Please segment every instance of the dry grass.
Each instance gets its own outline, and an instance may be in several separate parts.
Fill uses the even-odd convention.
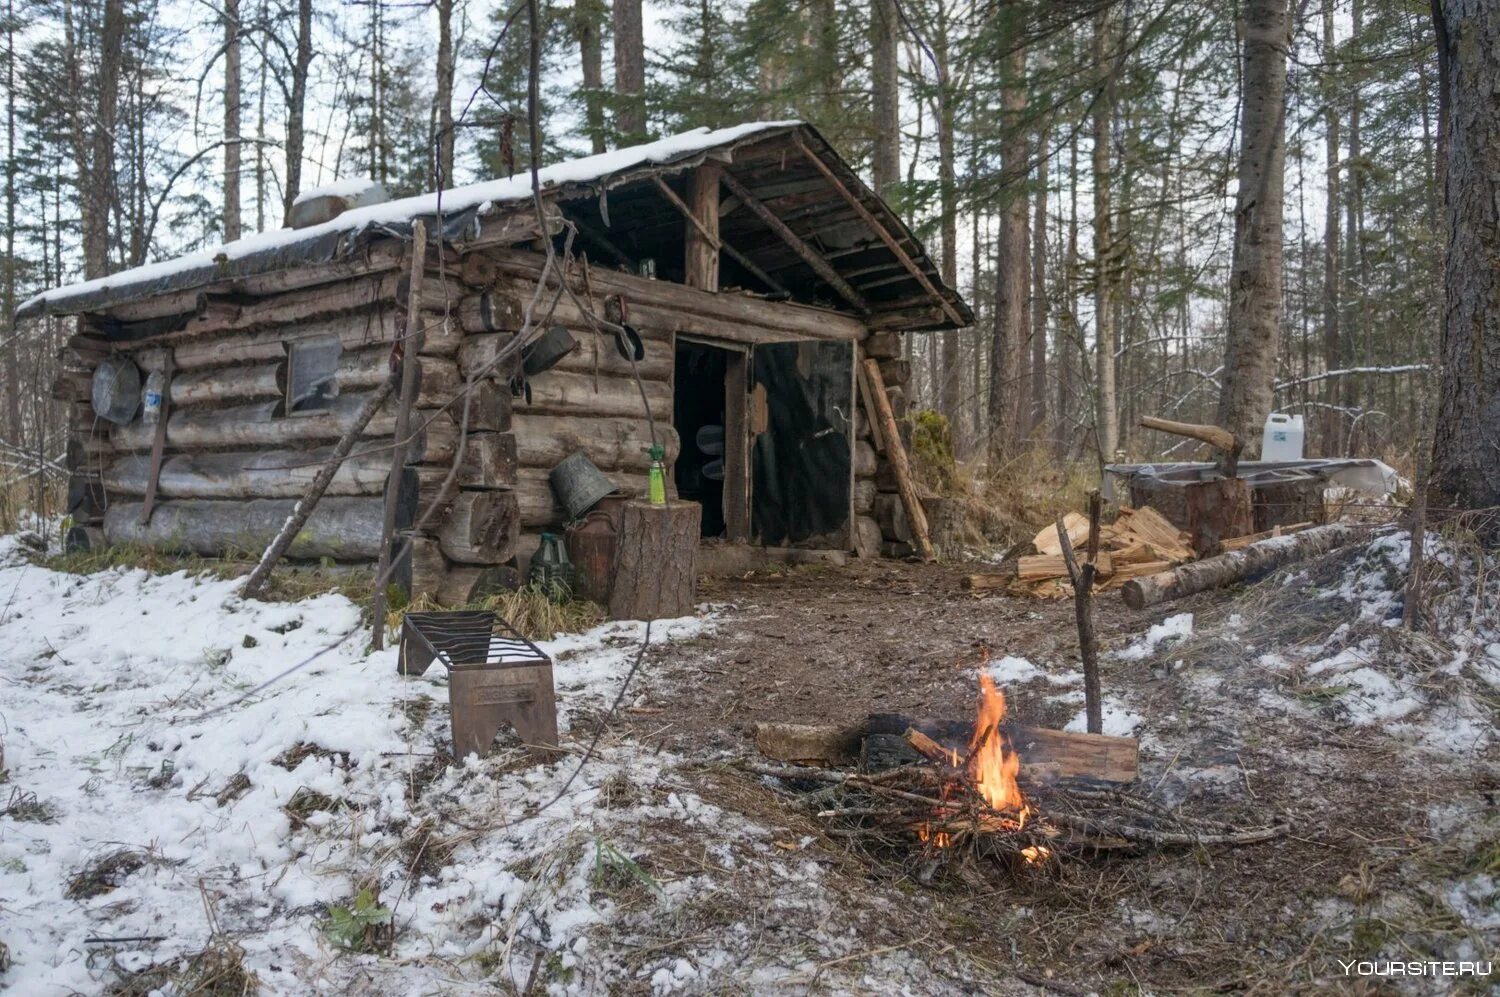
[[[533,640],[550,640],[560,634],[580,633],[593,628],[605,619],[604,610],[595,603],[580,599],[552,600],[540,586],[531,585],[514,591],[500,593],[458,606],[441,606],[424,596],[408,605],[392,608],[387,617],[388,632],[393,641],[398,638],[402,619],[406,613],[447,609],[485,610],[498,614],[524,636]]]

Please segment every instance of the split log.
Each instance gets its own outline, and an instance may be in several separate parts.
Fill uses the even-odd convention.
[[[517,499],[513,493],[504,491],[465,491],[455,495],[436,532],[442,553],[451,561],[468,564],[501,564],[515,555],[520,526]]]
[[[1225,551],[1238,550],[1260,541],[1276,537],[1295,534],[1316,525],[1312,520],[1283,526],[1278,526],[1253,534],[1224,540],[1221,545]]]
[[[701,533],[701,507],[696,502],[678,501],[663,506],[633,500],[625,504],[622,516],[609,609],[611,619],[638,620],[668,619],[692,615],[696,604],[696,555]]]
[[[1032,541],[1038,555],[1060,555],[1063,548],[1054,523],[1045,527],[1038,532]],[[1089,530],[1089,518],[1081,513],[1070,511],[1064,515],[1063,520],[1069,541],[1074,548],[1087,538]]]
[[[139,523],[142,506],[139,502],[117,502],[106,512],[103,534],[110,544],[137,544],[155,549],[213,557],[253,554],[270,543],[292,514],[298,499],[256,499],[247,501],[175,500],[158,502],[148,525]],[[319,502],[305,524],[293,536],[285,555],[296,558],[332,558],[336,560],[374,560],[380,552],[384,501],[380,496],[364,497],[328,497]]]
[[[755,747],[768,758],[791,763],[843,767],[866,761],[880,768],[915,762],[922,758],[903,737],[906,730],[914,728],[940,744],[961,750],[971,741],[973,722],[923,721],[903,716],[880,714],[854,725],[821,725],[761,723],[754,725]],[[1063,779],[1122,785],[1134,782],[1138,775],[1138,744],[1133,738],[1067,732],[1009,723],[1001,728],[1021,758],[1021,777],[1035,783]]]
[[[1244,549],[1181,565],[1168,571],[1130,580],[1122,588],[1123,602],[1132,609],[1143,609],[1163,602],[1241,581],[1252,580],[1295,561],[1324,554],[1340,546],[1356,541],[1366,533],[1365,528],[1351,524],[1336,523],[1307,530],[1297,534],[1253,543]]]
[[[602,471],[647,471],[650,465],[649,448],[652,434],[644,418],[611,417],[557,416],[517,411],[513,418],[513,431],[516,438],[518,459],[521,466],[550,469],[575,452],[584,451]],[[679,451],[678,433],[668,424],[669,412],[656,417],[656,434],[666,448],[668,464],[674,462]]]
[[[1045,579],[1068,577],[1067,561],[1063,554],[1056,554],[1019,557],[1017,565],[1017,578],[1022,581],[1033,581]],[[1096,575],[1103,577],[1111,575],[1115,571],[1110,552],[1101,551],[1095,561]]]

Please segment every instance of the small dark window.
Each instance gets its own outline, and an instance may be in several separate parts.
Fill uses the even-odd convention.
[[[292,414],[321,411],[330,408],[331,402],[338,394],[336,374],[342,351],[341,341],[335,336],[288,343],[288,352],[285,407],[286,414]]]

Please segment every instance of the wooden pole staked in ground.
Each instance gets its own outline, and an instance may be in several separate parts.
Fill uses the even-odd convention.
[[[372,646],[375,651],[383,649],[385,628],[386,590],[394,538],[399,486],[407,455],[410,431],[410,415],[418,390],[420,366],[417,358],[424,342],[420,313],[421,289],[425,273],[426,231],[424,222],[418,219],[413,222],[410,280],[404,337],[393,356],[400,357],[401,379],[390,467],[385,490],[385,504],[381,548],[376,571],[372,605]]]
[[[1086,561],[1081,567],[1077,562],[1063,517],[1059,517],[1056,526],[1062,553],[1074,591],[1075,613],[1084,678],[1087,731],[1092,734],[1102,734],[1102,698],[1097,655],[1097,642],[1093,626],[1092,605],[1093,588],[1097,567],[1102,499],[1097,489],[1089,494],[1089,529]]]
[[[935,561],[935,554],[931,542],[927,520],[911,472],[906,453],[884,384],[877,360],[871,358],[863,360],[863,367],[886,443],[886,454],[891,463],[910,528],[920,556],[925,561]]]

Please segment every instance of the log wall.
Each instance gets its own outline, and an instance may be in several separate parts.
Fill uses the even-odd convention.
[[[607,314],[606,298],[622,294],[646,351],[633,365],[566,295],[543,324],[567,327],[580,345],[553,368],[529,379],[524,392],[512,394],[515,358],[497,368],[495,358],[519,330],[542,264],[538,253],[486,248],[466,257],[458,267],[427,271],[420,304],[424,332],[412,439],[398,520],[409,529],[433,503],[439,509],[413,537],[411,561],[401,569],[413,591],[452,605],[497,584],[514,584],[545,530],[561,530],[565,517],[551,490],[547,472],[572,453],[583,450],[623,491],[645,494],[652,430],[674,460],[679,442],[672,423],[675,336],[680,331],[751,343],[817,338],[863,342],[872,355],[894,359],[896,338],[834,313],[729,294],[717,294],[597,269],[572,289],[596,315]],[[405,303],[398,273],[359,274],[314,288],[268,283],[277,293],[198,313],[190,322],[140,320],[151,308],[137,303],[115,315],[83,316],[53,391],[73,404],[70,497],[78,542],[142,543],[212,555],[257,554],[388,369],[393,344],[403,334]],[[371,421],[290,556],[367,563],[379,556],[380,512],[397,409],[392,400]],[[141,523],[155,430],[139,421],[115,427],[95,419],[88,403],[89,378],[100,359],[123,352],[145,371],[171,368],[164,450],[151,518]],[[343,342],[336,397],[326,412],[281,416],[287,342],[331,335]],[[894,537],[877,520],[888,471],[863,410],[856,417],[853,477],[857,547],[873,554]],[[455,481],[444,487],[461,439],[462,403],[449,405],[472,375],[466,443]],[[899,416],[905,409],[901,382],[889,388]]]

